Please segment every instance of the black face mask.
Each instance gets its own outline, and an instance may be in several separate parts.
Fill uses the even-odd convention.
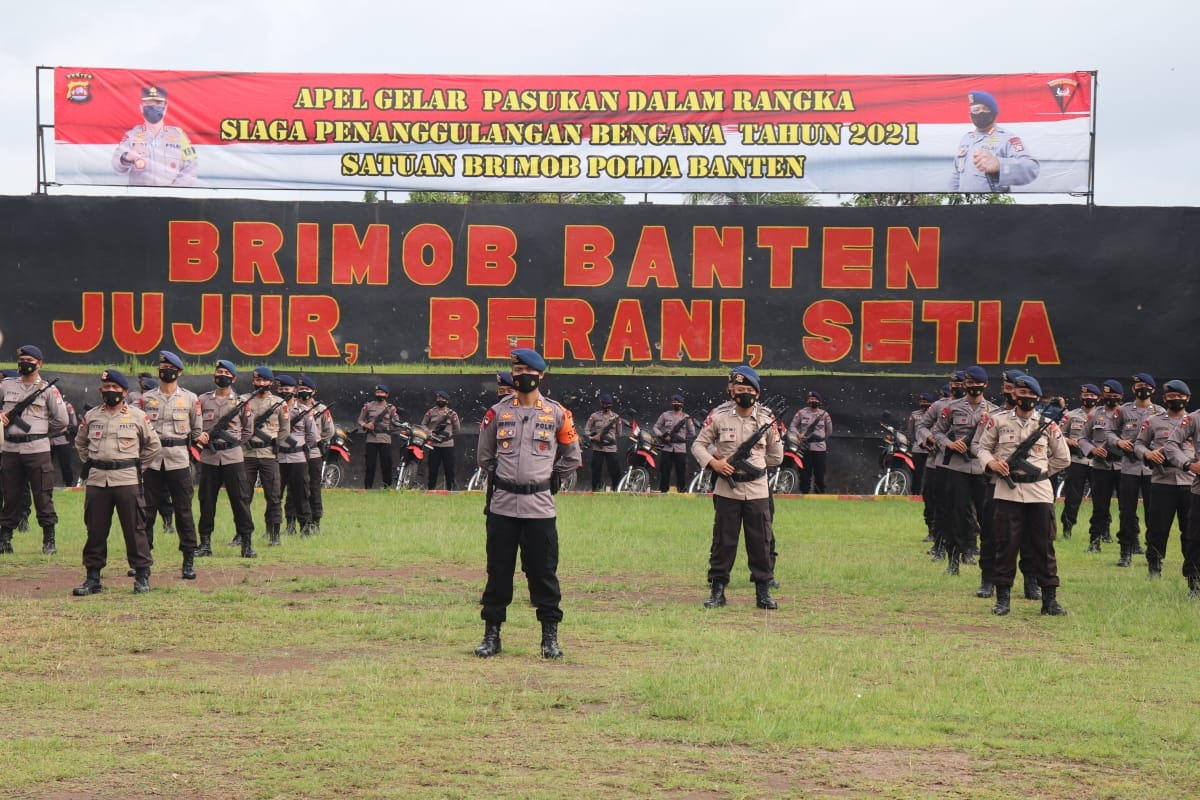
[[[32,362],[17,362],[17,368],[20,375],[30,375],[37,371],[37,364]]]
[[[444,399],[438,399],[435,404],[439,407],[445,407],[448,403],[448,401]]]
[[[752,408],[755,404],[757,399],[754,394],[747,392],[736,394],[734,399],[736,404],[740,407],[746,409]]]
[[[279,393],[280,398],[285,402],[290,401],[293,397],[295,393],[288,391],[289,392],[281,391]]]
[[[970,117],[976,128],[982,131],[986,131],[994,122],[996,118],[996,113],[989,110],[984,112],[971,113]]]
[[[530,393],[537,389],[539,382],[539,375],[532,373],[521,373],[523,374],[513,376],[517,391],[524,394]]]
[[[120,391],[102,391],[101,393],[104,402],[106,406],[111,408],[120,405],[124,398],[124,393]]]
[[[820,401],[810,400],[806,402],[809,407],[814,409],[820,407]]]
[[[254,388],[256,394],[263,395],[269,393],[271,388],[270,384],[264,385],[260,385],[256,384]]]
[[[1116,407],[1120,402],[1121,398],[1112,396],[1106,396],[1104,400],[1105,406],[1111,409]]]
[[[227,388],[231,386],[234,380],[232,377],[224,375],[214,376],[214,382],[217,387],[222,388]]]
[[[983,387],[979,386],[973,386],[966,389],[966,393],[972,397],[980,397],[983,393]]]
[[[918,407],[920,410],[924,410],[928,409],[931,405],[932,404],[926,403],[920,403]]]
[[[1172,411],[1181,411],[1185,409],[1186,405],[1186,401],[1181,399],[1172,399],[1166,401],[1166,407]]]
[[[1153,392],[1150,388],[1140,388],[1136,389],[1134,393],[1137,398],[1143,400],[1148,399],[1152,396]]]
[[[143,116],[146,121],[151,124],[156,124],[162,121],[165,115],[166,106],[160,105],[148,105],[142,107]]]
[[[1015,405],[1015,396],[1014,392],[1010,391],[1002,392],[1005,403],[1009,405]]]
[[[684,405],[680,404],[672,404],[672,409],[677,412],[682,410]]]
[[[953,387],[951,390],[951,396],[956,399],[964,397],[966,393],[965,387]]]
[[[1017,407],[1024,411],[1031,411],[1034,409],[1038,402],[1037,398],[1031,397],[1017,397],[1016,400]]]
[[[602,405],[601,408],[602,411],[607,412],[611,411],[612,407],[611,405]]]
[[[307,401],[313,397],[313,391],[298,391],[296,395],[300,400]]]
[[[375,400],[379,402],[385,402],[389,399],[387,395],[375,395]]]
[[[1097,404],[1097,400],[1093,398],[1082,398],[1081,403],[1082,407],[1087,409],[1094,408]]]
[[[174,382],[178,379],[180,372],[179,370],[172,368],[159,368],[158,373],[160,381],[168,383]]]

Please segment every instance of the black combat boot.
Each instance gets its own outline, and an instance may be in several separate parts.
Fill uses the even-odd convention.
[[[181,572],[181,577],[186,580],[195,580],[197,576],[194,566],[194,553],[186,550],[183,554],[183,558]]]
[[[211,534],[201,534],[199,546],[195,551],[194,555],[197,557],[212,556],[213,552],[211,548]]]
[[[961,563],[965,565],[977,565],[976,556],[977,553],[970,550],[968,550],[961,556]]]
[[[12,554],[13,552],[12,542],[13,530],[11,529],[0,529],[0,554]]]
[[[1148,578],[1162,578],[1162,560],[1154,553],[1147,554]]]
[[[320,519],[314,519],[312,524],[313,534],[318,536],[321,532]]]
[[[1028,575],[1023,575],[1024,593],[1024,597],[1028,600],[1037,600],[1042,598],[1042,591],[1036,581]]]
[[[1110,532],[1106,531],[1101,537],[1101,541],[1105,543],[1112,543],[1113,539]]]
[[[275,523],[268,526],[268,546],[277,546],[281,545],[280,532],[279,524]]]
[[[768,583],[763,582],[761,583],[756,583],[756,604],[757,608],[767,610],[774,610],[778,608],[778,603],[770,596],[770,587]]]
[[[42,553],[48,555],[52,555],[57,553],[55,541],[55,526],[43,527],[43,540]]]
[[[29,524],[29,516],[27,513],[20,517],[17,528],[17,532],[27,532]]]
[[[1101,553],[1101,539],[1092,539],[1090,542],[1088,547],[1085,551],[1085,553]]]
[[[1122,547],[1121,554],[1116,566],[1121,567],[1131,567],[1132,561],[1132,555],[1126,548]]]
[[[960,565],[959,555],[956,551],[949,554],[948,565],[944,573],[947,575],[956,576],[960,574],[959,564]]]
[[[710,597],[704,603],[705,608],[714,608],[726,606],[725,589],[725,583],[715,580],[711,582],[711,590]]]
[[[297,522],[295,518],[288,518],[286,522],[286,527],[284,531],[285,535],[295,535],[297,532]]]
[[[127,577],[136,577],[137,570],[133,568],[129,568],[127,571]],[[148,575],[149,573],[149,568],[146,568]]]
[[[301,524],[300,531],[300,537],[309,537],[313,536],[315,532],[314,527],[312,523]]]
[[[242,542],[242,536],[236,533],[229,543],[229,546],[237,547],[241,546]]]
[[[1057,587],[1047,586],[1042,590],[1042,602],[1041,615],[1062,616],[1068,613],[1056,600]]]
[[[934,542],[934,537],[932,532],[929,532],[922,541],[922,542],[926,543],[930,543]]]
[[[1189,599],[1196,600],[1200,600],[1200,577],[1191,576],[1187,579],[1189,590]]]
[[[1072,533],[1072,527],[1064,525],[1062,528],[1062,540],[1070,540]]]
[[[97,568],[88,568],[86,578],[84,582],[73,590],[73,595],[78,596],[86,596],[101,592],[103,588],[100,578],[100,574],[101,570]]]
[[[1141,544],[1135,544],[1132,549],[1131,552],[1132,555],[1145,555],[1146,551]]]
[[[146,593],[150,591],[149,576],[150,578],[150,569],[146,567],[135,569],[134,593]]]
[[[992,598],[994,591],[994,587],[993,583],[985,578],[981,580],[981,584],[976,592],[976,597],[983,598]]]
[[[246,558],[253,558],[257,557],[257,553],[252,548],[252,533],[247,533],[239,538],[241,545],[241,557]]]
[[[1001,616],[1009,614],[1011,609],[1011,587],[1007,586],[995,586],[996,601],[992,609],[994,615]]]
[[[486,622],[485,625],[485,631],[484,636],[480,644],[475,650],[475,655],[481,658],[488,658],[496,655],[501,652],[501,640],[500,635],[501,623]]]
[[[554,622],[544,621],[541,624],[542,629],[541,648],[541,654],[544,659],[559,659],[563,657],[563,652],[559,645],[557,635],[558,623]]]

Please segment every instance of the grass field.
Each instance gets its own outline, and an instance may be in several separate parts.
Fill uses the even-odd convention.
[[[151,594],[132,595],[119,534],[113,534],[105,593],[84,599],[68,596],[81,577],[81,493],[59,493],[60,556],[41,557],[35,532],[16,535],[17,554],[0,559],[0,739],[0,798],[97,798],[747,798],[776,797],[1183,798],[1200,796],[1200,603],[1187,601],[1174,531],[1165,579],[1151,583],[1140,558],[1133,571],[1115,568],[1116,552],[1085,556],[1080,539],[1058,543],[1065,619],[1042,618],[1038,603],[1015,599],[1012,615],[999,620],[974,594],[977,572],[950,579],[924,555],[917,503],[779,500],[779,611],[757,611],[742,556],[724,610],[702,609],[712,505],[702,498],[570,495],[560,498],[563,662],[545,663],[538,654],[538,628],[521,583],[503,633],[504,653],[486,662],[470,654],[482,634],[477,602],[484,579],[482,497],[331,492],[322,536],[259,549],[256,561],[236,558],[224,509],[214,558],[198,560],[200,581],[181,582],[173,538],[160,536]]]

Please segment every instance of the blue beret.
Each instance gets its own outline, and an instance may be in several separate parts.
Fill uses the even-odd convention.
[[[515,388],[515,384],[511,372],[507,371],[503,371],[496,374],[497,386],[506,386],[511,388]]]
[[[377,384],[374,388],[375,391],[381,391],[386,394],[390,394],[390,391],[387,385],[383,384]]]
[[[0,374],[5,378],[13,378],[19,376],[19,372],[15,369],[1,369]]]
[[[1027,375],[1019,375],[1014,382],[1015,388],[1027,388],[1031,390],[1038,396],[1042,397],[1042,389],[1039,382],[1033,376]]]
[[[440,389],[436,391],[435,396],[440,398],[444,398],[448,400],[450,397],[448,393],[444,389]]]
[[[756,371],[748,365],[739,365],[731,370],[729,374],[729,382],[735,384],[750,385],[757,391],[761,391],[760,378]]]
[[[977,365],[973,365],[964,371],[965,377],[970,379],[978,383],[988,383],[988,375],[985,369]]]
[[[1098,395],[1101,394],[1101,389],[1095,384],[1089,383],[1083,385],[1080,390],[1082,392],[1080,393],[1087,392],[1093,393]]]
[[[279,374],[275,379],[280,386],[296,387],[297,383],[296,381],[291,375]]]
[[[180,357],[172,351],[164,350],[159,353],[161,361],[166,362],[177,369],[182,370],[185,368]]]
[[[967,96],[969,104],[981,104],[986,106],[996,113],[999,111],[998,104],[994,96],[990,93],[985,91],[974,90],[967,93]]]
[[[940,392],[943,394],[949,394],[951,386],[947,383],[940,387]]]
[[[159,388],[159,384],[158,380],[152,377],[146,376],[145,377],[139,376],[139,385],[143,391],[148,391]]]
[[[299,386],[311,389],[315,392],[317,388],[314,380],[308,376],[301,376],[298,380]]]
[[[253,376],[259,378],[270,380],[274,380],[274,375],[272,371],[268,366],[260,365],[253,370]]]
[[[919,400],[931,403],[934,401],[934,397],[933,393],[929,392],[922,392],[919,396]]]
[[[522,364],[535,370],[541,372],[546,370],[547,364],[546,360],[535,350],[528,348],[519,348],[511,351],[510,354],[513,364]]]
[[[962,383],[965,379],[965,374],[966,374],[964,370],[955,370],[951,376],[951,382],[957,382]]]
[[[17,356],[28,356],[40,361],[44,360],[42,351],[37,346],[31,345],[23,345],[17,351]]]
[[[602,404],[612,405],[614,401],[613,402],[613,397],[609,394],[605,393],[600,395],[599,402]]]
[[[152,86],[148,86],[141,89],[141,98],[143,101],[148,100],[161,100],[166,101],[168,96],[168,91],[160,87]]]
[[[1191,396],[1191,392],[1189,387],[1183,380],[1174,379],[1167,382],[1164,386],[1164,392],[1175,392]]]
[[[218,360],[216,363],[216,368],[223,368],[230,372],[235,377],[237,376],[237,372],[233,363],[227,360]]]
[[[819,402],[823,402],[822,396],[818,392],[814,390],[815,391],[809,391],[808,394],[809,397],[815,397]]]
[[[1123,394],[1124,390],[1121,383],[1114,379],[1107,379],[1102,385],[1103,389],[1119,394]]]
[[[128,390],[129,386],[127,378],[119,370],[109,368],[105,370],[101,375],[101,382],[111,382],[120,385],[123,389]]]
[[[1144,382],[1153,388],[1157,388],[1157,385],[1153,377],[1146,373],[1137,373],[1132,376],[1133,382]]]
[[[1011,383],[1015,381],[1016,377],[1025,374],[1022,370],[1011,368],[1002,372],[1002,382],[1006,382]]]
[[[684,399],[681,394],[675,393],[669,398],[671,402],[683,403]]]

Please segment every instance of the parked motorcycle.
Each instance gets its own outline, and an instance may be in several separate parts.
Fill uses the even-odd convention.
[[[396,490],[420,488],[421,484],[418,476],[419,468],[427,453],[433,448],[432,433],[428,428],[419,424],[415,425],[404,422],[393,435],[400,445],[400,461],[396,471],[394,486]]]
[[[874,495],[908,495],[912,486],[915,470],[910,451],[910,445],[907,435],[891,424],[891,415],[885,411],[879,426],[885,430],[881,447],[879,477],[874,489]]]
[[[635,420],[630,438],[631,445],[626,453],[627,469],[617,484],[616,491],[621,492],[644,493],[650,490],[652,476],[657,476],[658,444],[651,430],[639,428]]]
[[[800,475],[804,468],[802,442],[796,433],[785,430],[780,434],[784,447],[783,461],[778,467],[772,468],[769,472],[768,482],[771,492],[775,494],[794,494],[798,492],[800,485]]]
[[[321,479],[323,488],[336,488],[341,485],[344,473],[342,464],[338,461],[344,461],[346,465],[345,470],[349,470],[351,436],[345,429],[339,426],[335,426],[335,432],[324,455]]]

